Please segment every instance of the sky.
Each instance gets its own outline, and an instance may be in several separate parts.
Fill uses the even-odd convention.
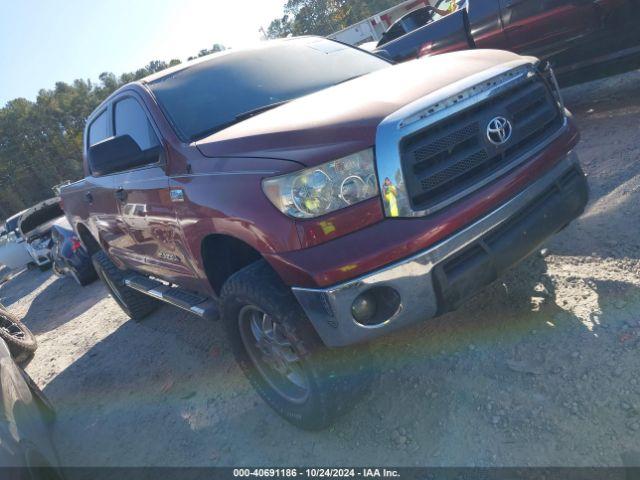
[[[0,107],[13,98],[23,97],[33,101],[41,88],[53,88],[57,81],[71,82],[78,77],[97,81],[100,73],[107,71],[117,74],[136,70],[152,60],[186,59],[204,48],[210,48],[215,42],[237,48],[257,42],[262,38],[259,28],[267,28],[272,19],[282,16],[284,0],[100,0],[96,1],[64,0],[0,0]]]

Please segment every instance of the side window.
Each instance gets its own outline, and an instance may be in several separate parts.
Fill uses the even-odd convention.
[[[404,21],[408,31],[412,31],[421,27],[427,24],[431,19],[431,11],[426,8],[419,8],[408,15]]]
[[[401,21],[396,22],[391,28],[384,33],[378,45],[381,46],[394,40],[402,36],[406,33]]]
[[[128,134],[136,142],[143,151],[159,145],[158,139],[144,111],[138,102],[132,98],[128,98],[118,101],[115,105],[115,136]]]
[[[108,119],[108,110],[105,110],[92,122],[89,128],[88,135],[88,139],[89,147],[103,140],[109,136]]]

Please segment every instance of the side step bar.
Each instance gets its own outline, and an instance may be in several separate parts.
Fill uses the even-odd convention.
[[[141,275],[134,275],[125,279],[125,285],[137,291],[182,309],[206,319],[215,320],[219,317],[217,302],[210,298],[199,295],[149,278]]]

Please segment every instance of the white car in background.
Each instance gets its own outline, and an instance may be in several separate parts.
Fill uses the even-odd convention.
[[[23,268],[33,261],[27,249],[26,244],[18,229],[18,225],[21,217],[24,211],[18,213],[7,219],[2,230],[0,230],[0,264],[11,270],[14,270]]]
[[[37,204],[23,212],[20,218],[18,225],[19,234],[24,238],[26,249],[32,260],[41,270],[45,270],[51,267],[52,263],[50,254],[53,244],[51,236],[53,226],[64,214],[60,206],[60,197],[54,197]]]

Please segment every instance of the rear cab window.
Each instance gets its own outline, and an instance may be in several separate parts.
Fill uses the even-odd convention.
[[[403,21],[407,31],[412,31],[422,27],[431,21],[431,11],[426,8],[420,8],[407,15]]]
[[[399,21],[394,24],[391,28],[384,33],[379,43],[378,42],[378,47],[390,42],[406,34],[403,24]]]

